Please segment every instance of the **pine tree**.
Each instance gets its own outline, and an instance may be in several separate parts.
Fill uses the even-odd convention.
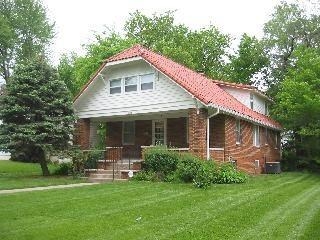
[[[64,149],[69,145],[75,119],[73,112],[70,94],[63,81],[59,80],[56,70],[49,65],[44,58],[40,57],[39,58],[26,62],[17,66],[13,74],[12,78],[6,86],[6,93],[0,99],[0,119],[4,122],[0,127],[0,147],[5,148],[13,153],[21,150],[29,152],[30,156],[32,160],[40,163],[43,175],[49,175],[46,158],[46,151]]]

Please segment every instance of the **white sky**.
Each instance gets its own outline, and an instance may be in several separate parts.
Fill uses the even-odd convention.
[[[202,27],[206,27],[211,24],[215,26],[224,33],[228,33],[235,37],[239,37],[244,32],[258,37],[262,37],[263,24],[269,19],[273,9],[281,0],[185,0],[162,0],[158,1],[144,0],[77,0],[43,0],[44,5],[48,8],[49,17],[56,23],[56,36],[51,47],[53,63],[57,63],[61,54],[73,51],[81,53],[81,44],[87,43],[92,39],[94,31],[102,31],[105,25],[121,32],[125,21],[129,18],[129,14],[137,10],[149,16],[156,12],[161,13],[168,10],[176,10],[175,18],[177,23],[182,23],[193,29],[197,29]]]

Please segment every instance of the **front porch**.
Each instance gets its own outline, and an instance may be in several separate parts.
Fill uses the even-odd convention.
[[[225,124],[224,115],[216,115],[208,120],[208,113],[206,109],[189,109],[184,111],[179,111],[140,115],[135,116],[130,114],[126,116],[84,119],[80,119],[78,123],[78,128],[75,141],[85,149],[93,148],[97,143],[100,136],[97,133],[98,125],[101,124],[105,125],[106,129],[105,141],[106,147],[110,149],[105,156],[108,160],[115,159],[116,161],[123,160],[142,160],[143,149],[152,146],[163,145],[170,149],[178,151],[189,152],[197,155],[202,158],[217,158],[224,161]],[[207,146],[207,135],[209,135],[209,146]],[[111,148],[118,149],[117,152]],[[209,128],[209,134],[206,133]]]

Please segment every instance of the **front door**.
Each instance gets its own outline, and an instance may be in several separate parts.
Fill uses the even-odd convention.
[[[152,133],[153,139],[152,137],[153,143],[153,145],[166,145],[166,120],[164,119],[160,120],[153,120],[152,127]]]

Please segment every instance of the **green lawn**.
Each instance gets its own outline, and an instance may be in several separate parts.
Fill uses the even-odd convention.
[[[41,169],[39,164],[31,163],[25,163],[9,161],[0,161],[0,190],[7,189],[21,188],[41,186],[45,186],[62,184],[66,184],[82,182],[84,180],[74,179],[71,177],[60,177],[56,176],[44,177],[42,175]],[[58,166],[49,165],[50,173]]]
[[[182,184],[131,182],[98,185],[69,189],[63,189],[0,195],[0,239],[104,239],[223,239],[319,239],[320,233],[320,176],[300,173],[285,173],[278,175],[261,176],[250,178],[249,183],[237,185],[214,185],[206,190],[196,189],[192,185]]]

